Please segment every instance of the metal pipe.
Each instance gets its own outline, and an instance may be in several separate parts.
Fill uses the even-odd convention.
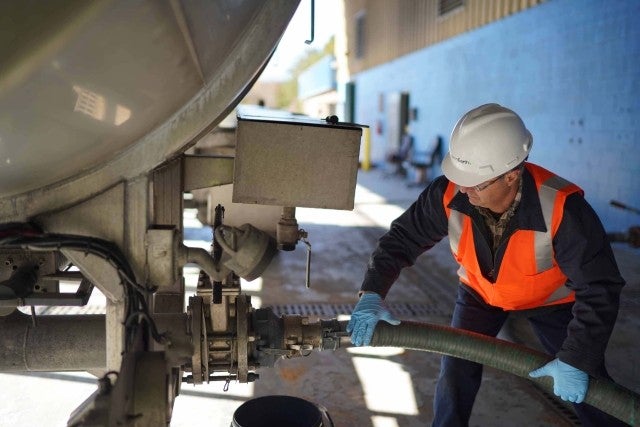
[[[314,41],[314,37],[315,29],[314,30],[315,24],[315,1],[311,0],[311,18],[310,35],[310,39],[305,40],[305,44],[310,44]]]
[[[180,261],[182,264],[193,263],[197,265],[209,275],[212,280],[217,281],[223,281],[229,273],[229,269],[220,264],[215,262],[211,255],[207,250],[200,248],[189,247],[182,245],[180,249]]]
[[[35,325],[32,317],[16,310],[13,314],[0,318],[0,372],[51,371],[85,371],[106,368],[106,328],[104,315],[40,315],[35,318]],[[165,351],[168,362],[173,366],[179,366],[188,360],[192,352],[191,338],[187,331],[187,315],[184,313],[154,314],[157,329],[166,336],[167,342],[164,347],[158,347],[157,351]]]
[[[106,331],[104,315],[38,315],[36,325],[31,317],[18,311],[0,318],[0,372],[51,371],[85,371],[106,368]]]

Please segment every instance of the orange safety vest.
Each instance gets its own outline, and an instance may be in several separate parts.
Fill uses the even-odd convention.
[[[560,269],[555,260],[552,242],[562,219],[564,203],[568,195],[577,192],[583,193],[580,188],[547,170],[539,166],[527,163],[526,168],[533,176],[538,193],[547,231],[516,230],[509,239],[495,283],[490,282],[483,276],[477,259],[472,228],[472,222],[469,216],[448,207],[449,203],[458,191],[458,186],[450,182],[444,194],[443,201],[448,221],[448,233],[453,256],[460,266],[458,274],[461,281],[476,291],[488,304],[508,310],[517,310],[570,302],[575,300],[574,292],[566,287],[567,278]]]

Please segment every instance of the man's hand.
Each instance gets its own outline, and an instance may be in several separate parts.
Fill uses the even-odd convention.
[[[369,345],[376,325],[379,320],[383,320],[393,325],[399,325],[401,321],[393,317],[385,305],[381,297],[375,293],[364,293],[355,307],[350,320],[347,326],[346,331],[351,334],[351,342],[357,346],[365,346]]]
[[[583,371],[563,362],[556,358],[542,367],[530,372],[529,376],[536,378],[543,376],[549,376],[553,377],[554,383],[554,393],[563,400],[577,403],[581,403],[584,399],[586,395],[589,381],[588,374]]]

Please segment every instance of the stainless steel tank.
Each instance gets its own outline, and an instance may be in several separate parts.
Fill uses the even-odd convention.
[[[238,102],[264,67],[297,7],[299,0],[188,0],[99,0],[95,1],[75,0],[10,0],[0,4],[1,27],[0,48],[0,222],[23,221],[42,212],[66,207],[91,197],[120,182],[143,174],[185,150],[220,121]]]

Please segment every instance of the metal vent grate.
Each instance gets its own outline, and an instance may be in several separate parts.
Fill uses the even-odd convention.
[[[304,316],[335,317],[339,315],[350,315],[356,304],[336,304],[314,303],[307,303],[305,304],[285,304],[271,306],[276,315],[290,315],[295,314]],[[387,305],[392,314],[399,318],[423,317],[428,316],[444,316],[445,314],[439,309],[431,305],[415,303],[389,303]]]

